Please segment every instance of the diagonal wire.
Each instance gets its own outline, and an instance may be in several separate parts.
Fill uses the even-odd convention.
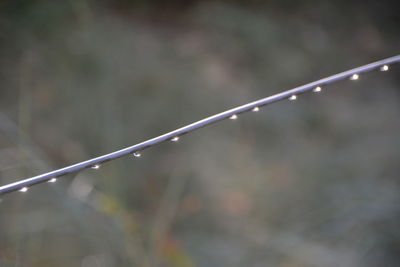
[[[389,69],[389,64],[400,63],[400,54],[389,58],[378,61],[352,69],[291,89],[274,95],[245,104],[211,116],[154,138],[150,139],[132,146],[127,147],[117,151],[68,166],[57,170],[52,171],[36,176],[5,185],[0,187],[0,194],[4,194],[20,190],[25,193],[30,186],[50,181],[55,181],[55,179],[64,175],[77,172],[87,168],[97,168],[102,164],[133,153],[136,156],[140,156],[140,151],[167,141],[176,141],[183,135],[209,125],[229,118],[236,119],[238,114],[251,111],[258,111],[260,107],[285,99],[295,100],[298,95],[312,91],[316,92],[320,91],[322,86],[333,83],[340,80],[349,79],[354,80],[358,79],[359,74],[375,70],[385,71]]]

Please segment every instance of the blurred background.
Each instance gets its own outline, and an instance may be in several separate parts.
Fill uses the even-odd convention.
[[[62,178],[56,183],[35,186],[24,194],[18,192],[3,196],[0,205],[0,266],[80,266],[84,267],[135,266],[201,267],[206,266],[268,266],[291,267],[322,266],[400,266],[400,260],[400,164],[400,91],[399,66],[391,66],[390,72],[370,72],[355,82],[345,81],[329,86],[320,94],[303,95],[295,102],[284,101],[264,108],[256,114],[245,114],[236,121],[226,121],[185,136],[176,144],[166,143],[145,151],[140,159],[128,157],[105,164],[100,170],[88,170]],[[171,1],[51,0],[28,1],[4,0],[0,2],[0,181],[1,185],[75,163],[137,143],[210,115],[344,70],[398,54],[400,17],[395,1],[286,1],[217,1],[175,0]]]

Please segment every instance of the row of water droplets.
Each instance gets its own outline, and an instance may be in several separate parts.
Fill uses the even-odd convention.
[[[359,79],[361,75],[357,74],[352,74],[349,78],[349,80],[355,81]],[[318,86],[314,88],[313,87],[312,92],[317,93],[323,92],[322,91],[322,86]],[[136,151],[132,153],[133,157],[140,158],[142,155],[140,151]],[[390,70],[388,65],[384,65],[379,67],[380,71],[386,71]],[[297,100],[298,96],[296,95],[291,95],[288,99],[289,101],[293,101]],[[101,165],[100,164],[96,164],[91,166],[92,169],[96,170],[100,169]],[[173,142],[178,142],[180,138],[179,136],[176,136],[172,138],[169,140]],[[46,181],[49,183],[55,183],[57,180],[56,176]],[[238,119],[238,114],[234,114],[229,117],[229,119],[234,120]],[[18,191],[21,192],[27,192],[29,188],[27,187],[23,187]],[[256,112],[260,111],[260,107],[255,107],[251,109],[252,112]]]

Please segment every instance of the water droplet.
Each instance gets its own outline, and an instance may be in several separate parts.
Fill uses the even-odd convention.
[[[174,136],[171,140],[172,142],[176,142],[179,141],[180,138],[177,136],[175,138]]]
[[[233,115],[231,115],[229,119],[234,120],[235,120],[239,117],[235,114]]]
[[[297,96],[295,95],[293,95],[288,98],[290,99],[288,100],[293,101],[297,99]]]
[[[141,157],[141,153],[139,152],[135,152],[134,151],[133,156],[138,158]]]
[[[389,70],[389,66],[388,65],[384,65],[380,67],[380,71],[388,71]]]
[[[254,112],[258,112],[260,110],[259,107],[255,107],[251,110]]]
[[[98,169],[102,166],[98,164],[94,165],[90,168],[94,169]]]
[[[316,92],[317,93],[322,91],[322,88],[319,86],[315,88],[314,87],[313,92]]]
[[[27,192],[28,191],[28,187],[22,187],[22,188],[18,190],[21,192]]]
[[[47,182],[51,183],[55,183],[57,180],[57,178],[52,178]]]
[[[350,78],[350,80],[358,80],[359,79],[359,75],[357,74],[353,74]]]

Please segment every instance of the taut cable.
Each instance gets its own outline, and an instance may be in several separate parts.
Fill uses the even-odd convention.
[[[282,92],[274,95],[245,104],[214,115],[159,136],[120,150],[56,170],[5,185],[0,187],[0,194],[6,194],[14,191],[27,192],[29,188],[34,185],[46,182],[55,183],[58,178],[68,174],[77,172],[87,168],[99,169],[102,164],[130,154],[136,157],[140,157],[143,150],[167,141],[177,142],[181,136],[211,124],[219,122],[226,119],[237,119],[239,114],[251,111],[258,112],[261,107],[278,101],[287,99],[293,101],[297,99],[297,96],[309,92],[320,93],[323,87],[327,85],[343,79],[358,80],[361,74],[367,72],[375,70],[384,71],[388,71],[391,64],[400,62],[400,54],[389,58],[378,61],[346,71]]]

